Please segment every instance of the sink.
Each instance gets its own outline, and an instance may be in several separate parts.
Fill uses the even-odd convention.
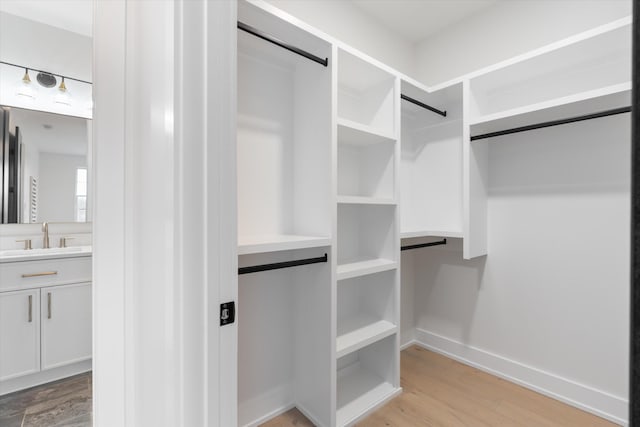
[[[74,247],[56,248],[46,248],[48,249],[41,248],[26,250],[28,249],[22,249],[6,250],[0,251],[0,258],[29,257],[45,257],[49,255],[67,254],[85,252],[91,252],[92,248],[91,246],[72,246]]]

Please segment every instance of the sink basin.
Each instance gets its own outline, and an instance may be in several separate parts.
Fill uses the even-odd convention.
[[[41,257],[50,255],[65,254],[85,252],[91,252],[92,246],[73,246],[75,247],[55,248],[47,248],[49,249],[40,248],[27,250],[25,249],[17,249],[0,251],[0,258],[27,257]]]

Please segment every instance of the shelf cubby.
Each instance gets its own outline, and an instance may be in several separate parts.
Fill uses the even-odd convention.
[[[401,233],[403,237],[408,234],[414,237],[421,233],[437,232],[439,236],[461,237],[463,228],[462,221],[463,208],[462,179],[463,132],[462,107],[462,83],[433,93],[429,93],[407,82],[402,81],[402,92],[413,98],[447,112],[447,116],[443,117],[404,100],[402,104],[401,131],[400,188],[401,210]]]
[[[338,261],[337,274],[339,279],[343,279],[396,268],[397,264],[398,237],[395,224],[396,206],[372,205],[360,205],[340,204],[338,208]]]
[[[284,250],[325,245],[330,241],[331,221],[326,213],[331,207],[331,73],[330,69],[245,32],[238,30],[238,107],[237,140],[238,186],[238,220],[239,254],[245,254],[273,250]],[[322,57],[331,57],[331,46],[290,25],[265,14],[245,3],[239,2],[239,20],[284,40],[294,40],[297,44]]]
[[[470,106],[472,122],[482,117],[570,96],[598,89],[631,82],[631,20],[625,18],[583,33],[539,49],[524,57],[505,62],[501,67],[472,78],[470,84],[473,99]]]
[[[397,387],[398,382],[396,366],[397,358],[395,354],[397,333],[340,358],[337,362],[338,371],[337,376],[337,427],[351,425],[401,392],[401,388]]]
[[[384,135],[395,135],[395,104],[396,100],[395,91],[395,76],[379,68],[355,54],[339,49],[338,56],[338,118],[357,123],[374,132],[378,132]]]
[[[352,144],[340,139],[341,133],[339,128],[338,151],[338,195],[343,196],[350,196],[394,199],[395,193],[395,143],[386,141],[369,144]]]
[[[470,122],[471,128],[471,135],[485,134],[539,123],[575,117],[618,108],[631,106],[631,82],[627,82],[587,91],[526,106],[478,117]]]
[[[386,271],[338,281],[338,314],[336,351],[338,359],[395,333],[398,329],[395,321],[396,294],[395,285],[395,271]]]

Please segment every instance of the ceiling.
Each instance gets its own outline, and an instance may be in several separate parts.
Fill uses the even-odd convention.
[[[38,22],[87,36],[92,37],[92,29],[93,13],[91,0],[58,0],[54,1],[48,0],[0,0],[0,11],[15,15]]]
[[[494,5],[499,0],[351,0],[361,10],[389,29],[403,37],[411,43],[416,43],[447,27]]]
[[[497,3],[500,0],[351,0],[357,7],[383,25],[412,43],[418,42],[448,26],[452,25]],[[92,0],[0,0],[0,11],[12,14],[90,37],[92,33]]]

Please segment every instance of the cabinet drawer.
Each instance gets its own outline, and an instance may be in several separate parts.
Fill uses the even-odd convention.
[[[27,289],[37,287],[71,283],[88,282],[92,279],[92,257],[77,257],[71,258],[18,262],[0,264],[0,291],[5,291]]]

